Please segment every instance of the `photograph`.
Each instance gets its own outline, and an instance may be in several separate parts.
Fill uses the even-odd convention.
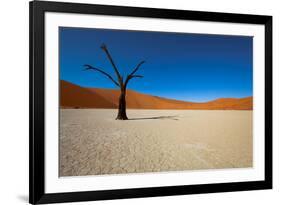
[[[59,203],[184,195],[273,189],[273,143],[272,74],[273,16],[256,11],[256,15],[246,11],[238,13],[223,9],[219,12],[207,8],[200,10],[189,10],[183,7],[176,9],[164,8],[160,6],[108,5],[86,3],[37,1],[30,1],[29,6],[29,204]]]
[[[253,36],[166,32],[104,29],[96,28],[59,27],[59,164],[59,177],[75,176],[128,174],[162,172],[181,172],[201,170],[248,168],[253,168]]]

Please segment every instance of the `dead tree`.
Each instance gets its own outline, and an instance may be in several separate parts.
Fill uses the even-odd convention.
[[[140,75],[137,75],[136,73],[140,67],[145,61],[141,61],[132,71],[131,73],[126,76],[125,80],[122,75],[121,75],[114,62],[105,44],[101,44],[101,49],[105,52],[107,57],[109,60],[114,70],[117,80],[115,80],[112,76],[101,69],[100,68],[94,67],[88,64],[84,65],[86,71],[87,70],[92,70],[100,72],[102,74],[110,79],[120,90],[119,102],[118,107],[118,114],[116,118],[116,120],[127,120],[128,118],[126,112],[126,91],[129,81],[134,78],[141,78],[144,76]]]

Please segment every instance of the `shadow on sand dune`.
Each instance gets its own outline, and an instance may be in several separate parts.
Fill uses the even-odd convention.
[[[156,117],[151,117],[137,118],[130,118],[127,120],[151,120],[162,119],[160,120],[164,119],[177,120],[179,119],[175,118],[178,116],[158,116]]]

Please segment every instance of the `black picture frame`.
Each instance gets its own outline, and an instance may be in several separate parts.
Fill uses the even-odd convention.
[[[30,126],[29,130],[30,134],[29,153],[30,153],[29,162],[29,202],[32,204],[38,204],[64,202],[86,201],[97,200],[115,199],[177,195],[207,193],[238,191],[268,189],[272,189],[272,17],[259,15],[237,14],[208,12],[144,8],[117,6],[109,6],[101,5],[38,1],[30,2],[30,40],[30,84],[29,88],[30,96],[30,102],[29,117]],[[45,104],[44,55],[44,18],[45,12],[79,13],[86,14],[95,14],[115,16],[124,16],[143,17],[171,19],[194,20],[216,22],[214,21],[232,23],[259,24],[265,26],[265,134],[265,180],[261,181],[253,181],[229,183],[204,184],[145,188],[124,189],[100,191],[86,191],[66,193],[45,193],[45,159],[45,147],[44,142],[45,124],[45,112],[44,108]]]

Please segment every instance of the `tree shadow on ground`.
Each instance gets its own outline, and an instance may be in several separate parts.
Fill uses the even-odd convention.
[[[179,117],[177,116],[158,116],[154,117],[145,117],[141,118],[143,117],[139,118],[130,118],[127,120],[156,120],[158,119],[163,120],[167,119],[172,120],[179,120],[175,117]]]

